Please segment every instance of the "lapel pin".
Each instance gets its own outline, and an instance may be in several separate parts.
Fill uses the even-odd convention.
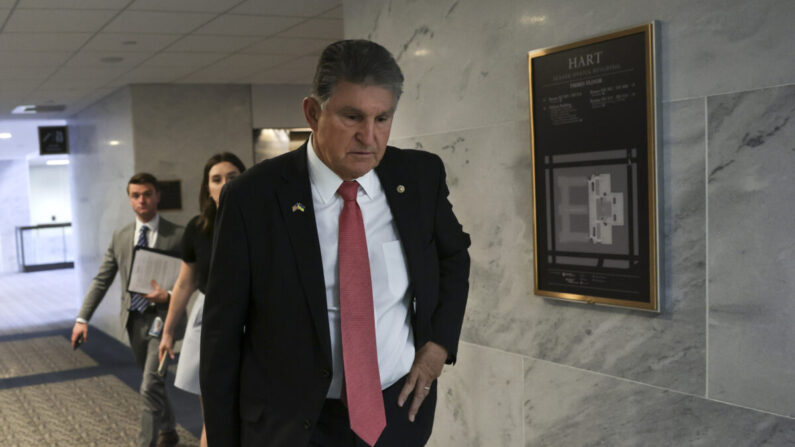
[[[294,212],[298,211],[303,212],[305,211],[305,206],[300,202],[298,202],[292,206],[292,212]]]
[[[396,189],[398,193],[402,194],[403,193],[405,192],[405,186],[401,184],[402,185],[398,185]]]

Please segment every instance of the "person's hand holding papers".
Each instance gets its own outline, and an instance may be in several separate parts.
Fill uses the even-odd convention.
[[[163,290],[155,280],[152,280],[151,283],[154,290],[150,293],[142,297],[156,304],[165,303],[169,302],[170,295],[167,291]]]

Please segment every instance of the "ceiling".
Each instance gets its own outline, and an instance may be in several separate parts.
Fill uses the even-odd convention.
[[[65,118],[124,85],[135,83],[233,83],[256,84],[310,84],[319,53],[328,43],[343,38],[342,0],[0,0],[0,120]],[[29,115],[10,115],[11,110],[20,105],[49,105],[62,104],[67,106],[63,112]]]

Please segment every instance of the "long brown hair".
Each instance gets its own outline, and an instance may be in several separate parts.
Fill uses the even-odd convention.
[[[206,234],[212,234],[214,222],[216,216],[217,208],[215,202],[209,194],[209,173],[212,167],[217,164],[223,162],[228,162],[234,165],[241,173],[245,171],[245,166],[237,156],[229,152],[223,152],[214,155],[207,160],[203,172],[203,177],[199,195],[200,214],[198,220],[198,225],[201,231]]]

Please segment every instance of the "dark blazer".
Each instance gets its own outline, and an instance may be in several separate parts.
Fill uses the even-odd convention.
[[[259,163],[224,188],[216,221],[214,247],[203,317],[200,376],[208,440],[211,446],[260,445],[293,447],[307,445],[322,408],[332,376],[331,350],[323,271],[304,145],[296,151]],[[447,348],[450,364],[455,360],[468,291],[470,239],[452,212],[441,158],[426,152],[388,147],[376,171],[385,192],[405,251],[415,308],[412,320],[417,349],[430,340]],[[292,206],[303,203],[304,211]]]
[[[106,252],[102,263],[87,292],[77,317],[89,320],[101,302],[112,283],[118,271],[121,280],[121,288],[122,292],[120,314],[120,321],[123,329],[127,325],[131,295],[127,290],[134,246],[135,221],[134,222],[114,232],[111,242]],[[160,221],[158,225],[158,235],[153,248],[180,253],[184,227],[175,224],[160,216]],[[168,310],[168,303],[157,304],[158,313],[164,320]]]

